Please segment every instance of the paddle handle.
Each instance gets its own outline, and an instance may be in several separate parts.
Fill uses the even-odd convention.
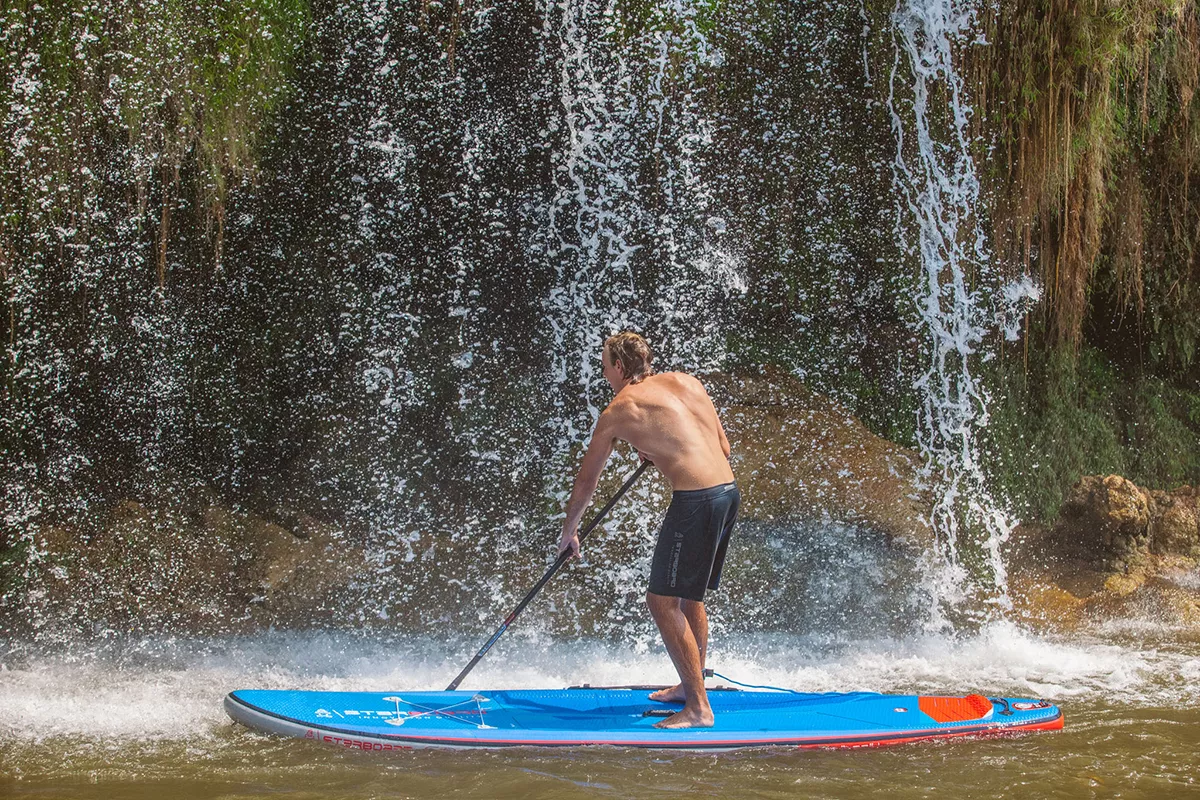
[[[554,575],[571,557],[570,549],[563,551],[534,587],[526,595],[502,623],[491,637],[449,685],[445,691],[455,691],[462,681],[491,648],[528,604]],[[579,533],[580,544],[585,539],[652,462],[643,461],[636,471],[627,479],[616,493]]]

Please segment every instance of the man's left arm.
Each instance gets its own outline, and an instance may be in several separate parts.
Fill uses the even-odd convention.
[[[600,476],[607,461],[613,450],[615,441],[614,428],[611,412],[606,410],[600,416],[585,454],[570,497],[566,507],[566,516],[559,545],[560,554],[569,548],[576,557],[579,553],[578,527],[583,514],[590,502],[597,488]]]

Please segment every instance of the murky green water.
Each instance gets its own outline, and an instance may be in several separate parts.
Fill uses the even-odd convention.
[[[762,662],[762,646],[728,642],[713,653],[726,672],[806,690],[964,691],[1045,696],[1061,705],[1067,718],[1064,731],[997,739],[944,741],[877,749],[816,751],[766,750],[705,754],[612,749],[469,751],[414,751],[386,755],[343,751],[304,741],[268,737],[229,722],[220,709],[224,692],[245,686],[331,688],[428,687],[439,683],[457,662],[434,641],[383,644],[319,635],[278,635],[234,641],[128,643],[116,648],[63,655],[9,655],[0,677],[0,797],[83,798],[563,798],[692,796],[725,798],[1107,797],[1135,798],[1200,797],[1200,700],[1200,644],[1160,632],[1148,637],[1110,634],[1055,639],[1000,626],[972,638],[846,643],[814,651],[799,639]],[[564,685],[577,677],[598,683],[632,680],[658,682],[669,676],[662,654],[608,643],[512,641],[476,676],[477,685]]]

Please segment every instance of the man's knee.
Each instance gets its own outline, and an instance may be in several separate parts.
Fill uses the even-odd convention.
[[[704,602],[685,598],[681,598],[681,607],[684,613],[689,615],[704,609]]]

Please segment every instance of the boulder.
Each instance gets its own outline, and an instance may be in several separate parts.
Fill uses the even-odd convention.
[[[337,596],[367,565],[362,549],[345,541],[337,527],[297,513],[305,538],[271,522],[221,504],[214,494],[202,494],[175,508],[150,507],[129,499],[117,503],[94,529],[47,525],[36,528],[33,545],[38,555],[27,601],[39,617],[34,626],[60,627],[66,634],[77,623],[91,632],[153,630],[224,632],[268,625],[295,625],[338,616]]]
[[[1155,554],[1166,555],[1200,556],[1200,510],[1198,506],[1198,493],[1196,488],[1183,487],[1172,492],[1151,492],[1157,514],[1151,529],[1151,549]]]
[[[1125,620],[1170,629],[1200,629],[1200,561],[1197,557],[1195,522],[1195,490],[1186,487],[1169,492],[1145,490],[1119,476],[1088,476],[1074,487],[1061,519],[1052,528],[1032,523],[1023,524],[1016,529],[1008,556],[1010,594],[1017,616],[1033,626],[1060,629],[1101,626]]]
[[[238,602],[237,586],[228,580],[251,555],[244,542],[228,536],[205,535],[175,509],[154,509],[129,499],[115,504],[98,524],[85,530],[69,526],[41,526],[33,532],[37,556],[29,603],[49,626],[80,620],[94,631],[156,629],[177,624],[196,631],[223,627],[227,610]]]
[[[1133,565],[1147,548],[1153,504],[1150,494],[1120,475],[1085,476],[1074,486],[1063,507],[1054,537],[1066,553],[1106,569],[1123,570]]]
[[[1048,538],[1055,546],[1055,555],[1061,558],[1079,560],[1091,569],[1110,572],[1127,572],[1135,568],[1150,555],[1200,557],[1200,504],[1197,489],[1184,486],[1169,492],[1145,489],[1118,475],[1103,476],[1085,476],[1074,486],[1063,507],[1060,518]]]
[[[766,369],[748,374],[713,374],[701,377],[718,408],[731,445],[733,468],[743,495],[742,516],[747,519],[764,521],[783,518],[828,519],[862,524],[907,544],[926,545],[933,537],[924,519],[929,513],[929,501],[920,494],[916,484],[919,455],[872,433],[842,405],[807,388],[794,376],[779,370]]]
[[[255,598],[255,615],[260,621],[275,624],[292,624],[340,616],[338,594],[345,591],[354,578],[367,570],[367,559],[363,549],[349,542],[338,527],[297,511],[296,518],[303,533],[302,537],[277,525],[256,519],[252,528],[259,552],[248,578],[261,587],[261,595]]]
[[[1177,556],[1164,557],[1148,555],[1128,571],[1103,571],[1078,561],[1058,563],[1041,570],[1027,570],[1014,573],[1008,586],[1017,618],[1033,627],[1060,631],[1109,625],[1114,622],[1128,621],[1171,629],[1200,629],[1200,566],[1195,560]]]

